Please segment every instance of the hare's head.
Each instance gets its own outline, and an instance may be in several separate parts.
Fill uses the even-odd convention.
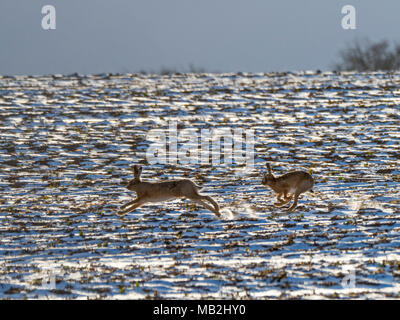
[[[127,189],[131,191],[136,191],[136,189],[138,185],[141,181],[140,178],[142,170],[142,167],[138,165],[135,165],[133,168],[134,174],[134,178],[128,182]]]
[[[271,167],[270,166],[268,162],[266,165],[267,169],[267,173],[265,173],[263,178],[262,180],[262,184],[268,186],[274,183],[276,179],[275,178],[272,173]]]

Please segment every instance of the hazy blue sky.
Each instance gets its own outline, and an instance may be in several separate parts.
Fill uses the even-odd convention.
[[[208,71],[242,71],[263,72],[270,71],[330,69],[340,49],[354,39],[368,36],[372,40],[386,39],[400,42],[400,0],[354,0],[350,1],[328,0],[154,0],[0,0],[0,74],[20,74],[81,73],[157,71],[164,67],[183,71],[188,70],[190,64]],[[350,3],[356,8],[357,30],[344,30],[341,26],[341,7]],[[41,9],[46,3],[56,7],[56,30],[43,30],[41,26],[42,16]]]

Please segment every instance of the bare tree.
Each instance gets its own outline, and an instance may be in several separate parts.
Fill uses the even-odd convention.
[[[340,61],[334,64],[334,68],[339,71],[347,70],[348,71],[352,70],[359,71],[373,71],[380,70],[384,71],[391,70],[396,70],[400,68],[400,44],[395,44],[393,50],[388,41],[384,40],[371,43],[367,38],[361,42],[357,40],[346,48],[339,52]]]

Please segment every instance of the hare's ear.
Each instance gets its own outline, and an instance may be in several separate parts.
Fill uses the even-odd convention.
[[[268,173],[269,174],[273,175],[272,174],[272,171],[269,163],[267,161],[266,165]]]
[[[138,175],[140,178],[140,176],[142,172],[142,166],[138,165],[136,166],[138,171]]]
[[[141,167],[137,165],[134,165],[133,168],[133,170],[135,178],[139,178],[140,176],[141,171]]]
[[[133,173],[135,174],[135,178],[140,178],[140,176],[142,173],[142,166],[136,165],[134,165],[133,168]]]

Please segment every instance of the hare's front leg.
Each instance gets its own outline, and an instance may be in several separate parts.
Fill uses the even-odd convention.
[[[284,200],[288,202],[293,198],[293,194],[292,192],[289,196],[287,191],[286,190],[284,193]]]
[[[120,207],[120,210],[126,208],[126,207],[135,203],[139,201],[139,198],[137,198],[125,204]]]
[[[280,199],[281,202],[277,204],[274,205],[277,207],[282,207],[288,203],[289,202],[290,202],[293,197],[293,194],[288,195],[288,192],[284,191],[283,194],[283,199],[284,200]]]
[[[284,205],[285,203],[283,199],[282,200],[283,193],[278,193],[277,196],[277,202],[275,203],[274,204],[275,207],[280,207]]]
[[[126,205],[123,206],[123,207],[127,209],[121,211],[120,209],[117,213],[117,215],[121,216],[132,211],[146,203],[146,201],[137,198],[137,199],[134,200],[130,202]],[[130,205],[130,204],[134,204],[133,205],[127,208],[126,207]]]

